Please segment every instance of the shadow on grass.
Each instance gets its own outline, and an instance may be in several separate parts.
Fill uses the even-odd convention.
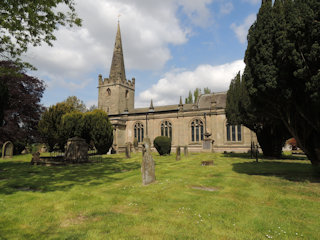
[[[311,164],[292,162],[288,162],[281,160],[265,160],[257,163],[255,161],[249,162],[236,163],[232,164],[233,166],[233,171],[244,174],[253,175],[274,176],[292,181],[296,181],[300,182],[307,181],[320,183],[320,173],[319,168],[314,168]]]
[[[125,172],[140,168],[140,164],[137,162],[123,162],[123,158],[104,158],[98,162],[79,164],[73,164],[62,166],[54,166],[50,167],[46,166],[34,166],[27,162],[12,162],[8,161],[4,162],[0,162],[0,194],[11,194],[20,191],[40,192],[61,191],[67,190],[76,185],[92,185],[94,180],[94,185],[102,184],[107,182],[111,182],[123,179],[122,175],[113,176],[114,173]]]
[[[224,157],[233,158],[238,158],[251,159],[251,154],[249,153],[224,153],[223,155]],[[304,155],[282,155],[280,159],[283,160],[304,160],[309,161],[307,157]],[[258,159],[269,160],[274,160],[277,158],[272,158],[263,156],[263,154],[258,154]],[[255,156],[253,156],[252,159],[255,160]]]

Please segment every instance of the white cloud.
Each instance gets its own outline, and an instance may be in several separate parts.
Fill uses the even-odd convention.
[[[112,54],[116,31],[117,17],[121,13],[120,19],[126,69],[147,70],[160,70],[171,57],[169,45],[177,45],[187,43],[190,30],[183,27],[176,13],[180,8],[195,25],[204,25],[210,17],[210,13],[207,5],[213,0],[198,0],[197,2],[186,0],[165,0],[161,1],[153,0],[96,0],[93,2],[85,0],[77,0],[76,10],[78,14],[83,20],[83,26],[80,28],[62,28],[56,32],[57,41],[54,42],[54,47],[49,47],[45,45],[35,48],[31,47],[25,58],[25,60],[31,63],[38,68],[37,76],[45,79],[49,79],[50,84],[73,88],[75,83],[80,87],[86,86],[86,77],[90,72],[103,69],[102,75],[107,76],[111,64]],[[70,81],[72,84],[65,84]]]
[[[226,3],[222,3],[220,6],[220,14],[225,15],[229,14],[230,13],[231,13],[234,8],[233,4],[230,2],[224,2]]]
[[[247,37],[248,31],[250,27],[254,22],[256,19],[256,14],[251,14],[246,18],[242,24],[238,25],[237,25],[234,23],[231,24],[231,28],[235,33],[238,39],[242,44],[246,43],[247,39]]]
[[[257,5],[257,4],[261,3],[261,0],[242,0],[243,2],[247,2],[253,4],[253,5]]]
[[[236,76],[237,72],[243,71],[245,65],[242,59],[236,61],[217,66],[207,65],[200,65],[193,71],[188,71],[181,69],[176,69],[167,73],[155,84],[150,88],[142,92],[137,98],[136,107],[145,107],[149,105],[152,98],[155,106],[174,104],[178,104],[179,100],[179,96],[186,97],[189,91],[194,89],[207,87],[214,92],[227,91],[231,80]]]

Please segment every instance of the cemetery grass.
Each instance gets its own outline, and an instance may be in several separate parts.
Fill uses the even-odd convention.
[[[264,159],[257,163],[244,154],[229,154],[207,153],[191,154],[187,159],[182,155],[182,161],[175,161],[175,154],[161,157],[154,153],[156,164],[156,182],[147,186],[142,186],[140,169],[141,153],[137,153],[130,159],[125,159],[124,154],[108,155],[93,160],[96,162],[80,165],[52,166],[30,166],[31,155],[16,156],[12,159],[0,159],[0,239],[269,239],[320,239],[320,188],[319,177],[308,160],[291,157],[284,159]],[[214,166],[201,166],[201,161],[214,160]]]

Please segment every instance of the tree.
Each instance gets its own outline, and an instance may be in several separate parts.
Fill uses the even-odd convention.
[[[290,1],[288,0],[276,0],[273,6],[271,0],[265,0],[262,4],[256,21],[250,29],[248,36],[248,46],[246,52],[245,59],[246,67],[244,76],[250,97],[255,103],[259,105],[270,118],[275,119],[280,119],[308,157],[313,165],[320,165],[320,143],[318,139],[320,132],[320,49],[319,41],[320,37],[320,2],[316,0],[305,1],[301,0]]]
[[[75,96],[70,96],[65,100],[62,102],[64,103],[71,106],[71,107],[77,111],[82,112],[82,113],[86,112],[87,109],[86,106],[83,101],[79,99]]]
[[[185,104],[192,104],[193,102],[193,97],[191,91],[189,91],[189,95],[188,96],[185,100]]]
[[[96,109],[91,112],[88,112],[84,114],[83,119],[83,128],[82,137],[86,139],[87,143],[91,143],[89,142],[92,141],[99,154],[103,154],[107,153],[112,145],[113,141],[113,128],[108,118],[108,116],[104,111]]]
[[[67,25],[71,27],[75,25],[80,27],[81,21],[77,16],[75,12],[75,5],[74,0],[60,0],[40,1],[24,0],[20,1],[10,0],[0,1],[1,22],[0,20],[0,57],[4,59],[14,59],[27,51],[28,45],[39,46],[43,41],[52,47],[52,41],[56,39],[53,33],[59,28],[57,27]],[[59,11],[61,6],[66,7],[67,11]]]
[[[201,94],[201,90],[200,88],[196,88],[193,92],[193,96],[191,91],[190,90],[187,98],[185,98],[185,104],[192,104],[196,102],[198,98]],[[210,94],[211,92],[211,90],[207,87],[205,88],[204,89],[204,94]]]
[[[24,69],[22,69],[15,63],[11,61],[0,61],[0,68],[3,70],[0,76],[0,90],[1,107],[3,110],[3,119],[2,126],[0,126],[0,141],[2,142],[10,140],[14,143],[18,141],[25,143],[34,142],[38,135],[37,128],[37,124],[44,109],[40,103],[45,87],[44,82],[34,77],[25,74]]]
[[[61,120],[61,124],[59,127],[59,134],[63,143],[66,143],[68,139],[76,136],[78,137],[82,137],[83,127],[83,113],[75,111],[73,112],[67,113],[63,115]]]
[[[38,129],[44,142],[48,144],[49,150],[51,152],[53,151],[56,144],[59,146],[60,150],[64,151],[64,146],[66,142],[65,140],[65,136],[62,134],[61,127],[62,118],[64,114],[74,111],[73,107],[64,103],[58,103],[55,105],[51,106],[43,113],[38,125]]]
[[[8,90],[6,85],[1,81],[0,84],[0,128],[3,124],[4,114],[4,111],[8,101]]]
[[[282,152],[282,148],[286,140],[289,136],[288,132],[285,128],[280,120],[270,119],[270,117],[266,116],[262,110],[256,105],[251,101],[247,91],[245,83],[243,80],[241,82],[240,71],[235,78],[231,81],[229,89],[227,93],[226,110],[226,114],[229,124],[236,125],[241,124],[245,126],[251,130],[256,133],[257,138],[263,152],[266,157],[280,157]]]

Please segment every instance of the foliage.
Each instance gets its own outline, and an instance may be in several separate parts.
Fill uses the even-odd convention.
[[[241,124],[245,126],[256,133],[257,138],[260,145],[262,149],[264,155],[268,157],[280,157],[282,152],[282,148],[285,142],[289,135],[281,121],[274,119],[272,119],[265,114],[263,110],[258,107],[250,98],[243,78],[241,82],[240,71],[235,78],[231,81],[229,89],[227,93],[226,108],[226,115],[229,124],[236,125]]]
[[[4,117],[4,111],[7,104],[8,98],[8,90],[6,85],[1,81],[0,82],[0,127],[2,126]]]
[[[170,138],[166,136],[159,136],[154,139],[154,146],[157,150],[160,155],[170,155],[171,149],[171,138]]]
[[[80,112],[75,111],[73,112],[67,113],[63,115],[61,120],[61,124],[59,127],[59,133],[64,143],[66,143],[68,139],[76,136],[78,137],[82,137],[83,127],[83,114]]]
[[[39,120],[38,128],[42,138],[44,142],[48,144],[49,152],[52,152],[54,149],[54,145],[58,144],[61,151],[65,150],[64,149],[65,142],[65,138],[61,133],[64,131],[61,131],[61,124],[63,115],[70,112],[74,111],[73,107],[64,103],[58,103],[55,105],[53,105],[48,108],[42,115],[40,122]]]
[[[0,61],[0,67],[2,72],[0,75],[0,86],[6,86],[5,94],[0,93],[1,106],[0,108],[4,108],[3,115],[3,123],[0,127],[0,142],[4,142],[8,140],[15,142],[17,141],[27,143],[35,141],[38,135],[37,128],[38,122],[43,111],[43,107],[40,103],[45,87],[44,82],[34,77],[27,75],[23,69],[22,69],[13,62],[9,61]]]
[[[85,140],[86,138],[87,144],[91,142],[88,140],[92,140],[96,149],[99,154],[103,154],[107,153],[112,145],[113,141],[113,128],[108,118],[108,115],[104,111],[96,109],[95,111],[85,113],[83,117],[83,131],[82,136]]]
[[[201,90],[200,88],[196,88],[193,92],[193,96],[191,91],[190,90],[187,98],[185,98],[185,104],[191,104],[196,103],[196,102],[198,98],[201,94]],[[204,94],[210,94],[211,92],[211,90],[207,87],[206,86],[203,90]]]
[[[83,101],[79,99],[75,96],[70,96],[65,100],[62,102],[64,103],[71,106],[71,107],[77,111],[81,112],[83,113],[87,111],[86,105],[85,105]]]
[[[301,0],[289,1],[276,0],[273,6],[271,0],[263,1],[256,21],[249,30],[248,39],[248,45],[245,57],[246,68],[244,74],[244,76],[250,97],[256,104],[260,106],[271,119],[280,119],[305,153],[314,165],[320,165],[320,143],[318,137],[320,133],[320,49],[319,41],[320,35],[320,2],[316,0],[305,1]]]
[[[59,28],[57,27],[67,25],[71,27],[74,25],[81,26],[81,21],[76,15],[74,6],[75,4],[73,0],[62,0],[40,1],[22,0],[24,1],[6,0],[0,2],[1,19],[0,24],[0,57],[13,59],[19,56],[23,53],[27,51],[28,45],[39,46],[43,42],[47,43],[50,46],[52,46],[52,41],[56,39],[54,32]],[[66,9],[66,11],[61,11],[61,9]]]
[[[268,239],[267,235],[277,239],[319,239],[320,183],[313,175],[311,164],[305,160],[290,159],[262,160],[257,164],[247,155],[237,154],[202,153],[198,154],[192,153],[181,161],[175,161],[175,155],[163,156],[153,154],[156,164],[156,182],[146,187],[141,185],[141,153],[134,153],[130,159],[126,159],[124,154],[106,155],[97,162],[90,164],[47,167],[30,165],[31,155],[15,156],[11,159],[0,159],[0,180],[1,209],[0,213],[1,235],[3,239],[163,239]],[[215,167],[203,167],[200,162],[214,160]],[[51,211],[56,206],[59,211]]]

